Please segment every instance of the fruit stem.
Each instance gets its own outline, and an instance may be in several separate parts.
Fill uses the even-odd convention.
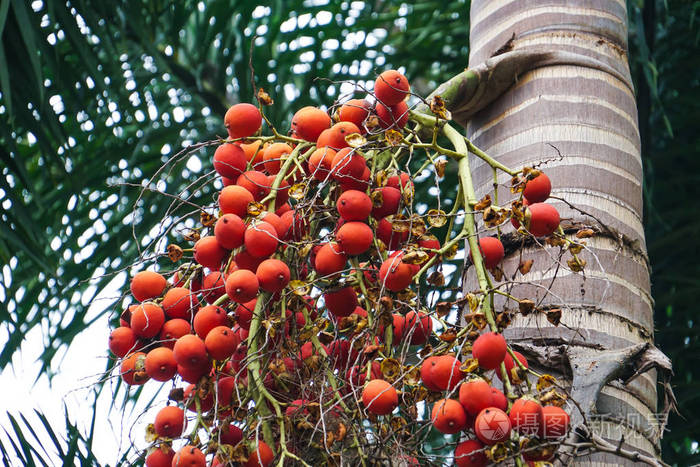
[[[311,143],[305,143],[301,144],[298,144],[286,159],[284,163],[281,167],[274,180],[270,190],[270,194],[267,195],[265,199],[262,200],[261,204],[268,202],[268,211],[275,212],[275,204],[279,187],[291,165],[294,164],[301,150],[311,146]]]
[[[465,212],[473,208],[477,201],[475,193],[469,164],[467,140],[455,129],[449,125],[445,125],[443,128],[444,135],[448,138],[455,148],[463,156],[459,159],[458,166],[458,174],[463,193],[463,198],[465,213],[464,227],[467,232],[467,239],[471,252],[472,259],[476,272],[479,285],[481,290],[484,295],[488,295],[492,293],[489,286],[489,282],[481,253],[479,247],[476,224],[473,213]],[[490,300],[485,300],[482,305],[482,310],[492,331],[497,332],[498,330],[491,307]]]
[[[466,142],[468,151],[472,153],[481,159],[495,169],[499,169],[507,173],[512,176],[514,176],[519,173],[519,171],[508,167],[504,165],[497,161],[473,144],[469,139],[464,136],[462,136]]]
[[[333,372],[331,371],[324,365],[328,379],[334,391],[334,395],[337,399],[341,407],[348,413],[349,409],[339,394],[337,381]],[[330,360],[329,356],[321,344],[316,334],[312,334],[311,337],[312,345],[323,358],[325,362],[329,362]],[[306,322],[309,323],[313,322],[309,315],[308,311],[306,307],[302,307],[301,310]]]
[[[269,423],[265,418],[271,414],[269,408],[263,399],[268,399],[272,404],[276,412],[281,412],[278,402],[267,391],[260,377],[261,369],[258,353],[258,336],[262,319],[262,314],[263,304],[269,297],[269,293],[266,292],[259,295],[257,299],[249,329],[247,358],[248,364],[247,364],[249,380],[253,382],[253,391],[256,408],[260,411],[264,441],[273,449],[275,445],[273,435]]]

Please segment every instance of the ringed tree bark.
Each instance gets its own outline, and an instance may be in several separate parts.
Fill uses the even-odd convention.
[[[515,168],[534,165],[548,174],[553,184],[551,203],[560,211],[565,232],[572,236],[582,227],[590,227],[597,232],[580,256],[587,264],[583,272],[575,273],[566,264],[567,258],[513,233],[505,234],[506,258],[503,269],[508,292],[514,297],[535,298],[536,311],[525,316],[517,313],[504,334],[511,345],[525,354],[539,371],[557,376],[570,393],[574,431],[570,440],[580,447],[560,450],[558,462],[603,465],[636,464],[636,453],[659,459],[659,442],[668,413],[675,403],[668,382],[671,371],[670,361],[653,345],[653,300],[650,294],[649,267],[642,224],[642,166],[635,97],[627,59],[627,12],[625,0],[472,0],[469,69],[440,86],[433,94],[443,97],[454,119],[467,126],[467,136],[476,146],[505,165]],[[494,195],[494,170],[480,160],[474,160],[473,173],[477,196]],[[508,175],[500,173],[496,190],[502,206],[511,198]],[[518,304],[496,294],[495,310],[518,310]],[[664,382],[664,409],[657,409],[657,384],[659,368]],[[524,276],[516,274],[521,259],[534,259],[534,267]],[[547,320],[547,310],[561,310],[561,323],[555,326]],[[475,289],[474,274],[466,270],[465,291]],[[517,249],[523,242],[526,248],[521,258]],[[597,446],[593,452],[586,450],[591,442]],[[493,231],[481,231],[480,235],[493,235]]]

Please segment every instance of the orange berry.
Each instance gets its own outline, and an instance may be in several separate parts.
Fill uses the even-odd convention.
[[[430,234],[425,234],[419,239],[418,243],[419,247],[425,249],[432,249],[439,250],[441,247],[440,241],[434,236]],[[428,251],[429,258],[431,258],[437,254],[436,252],[432,252]]]
[[[277,235],[277,231],[272,224],[263,221],[249,225],[244,235],[244,244],[247,252],[251,255],[258,258],[266,258],[273,254],[276,250],[279,244]]]
[[[242,173],[237,179],[236,183],[247,190],[252,194],[255,201],[260,201],[270,193],[270,188],[271,184],[268,177],[265,173],[254,170],[250,170]]]
[[[539,430],[543,421],[543,409],[540,403],[533,399],[528,397],[521,397],[514,402],[510,409],[509,416],[512,428],[525,435],[533,436],[537,436]]]
[[[245,154],[246,160],[250,163],[251,167],[256,168],[257,164],[263,163],[263,159],[264,147],[262,149],[261,146],[262,142],[259,140],[255,140],[248,144],[242,142],[240,145],[243,150]]]
[[[485,267],[488,269],[493,269],[504,259],[504,247],[501,241],[495,237],[484,237],[479,239],[479,249],[483,259]],[[470,250],[470,258],[472,258]]]
[[[192,367],[185,367],[178,364],[177,374],[185,381],[191,383],[196,383],[206,374],[210,373],[211,369],[211,363],[205,362],[200,365]],[[205,411],[203,407],[201,411]]]
[[[459,385],[464,376],[460,369],[461,363],[458,359],[450,355],[443,355],[437,357],[433,362],[430,377],[432,383],[441,390],[446,390],[450,391]]]
[[[506,342],[502,334],[490,332],[480,335],[474,342],[472,348],[472,353],[473,357],[478,359],[479,367],[490,370],[496,369],[504,360],[506,353]]]
[[[527,230],[535,237],[542,237],[550,235],[558,228],[560,221],[560,217],[558,212],[554,206],[546,203],[536,203],[528,205],[527,209],[529,212],[529,225]]]
[[[248,461],[243,464],[244,467],[269,467],[272,463],[274,459],[274,454],[270,447],[262,440],[257,440],[257,444],[249,449],[249,456]]]
[[[337,243],[331,242],[322,245],[316,252],[314,263],[314,268],[320,276],[327,276],[335,274],[343,270],[347,262],[347,258]]]
[[[235,425],[231,423],[222,425],[219,432],[220,436],[220,442],[223,444],[227,444],[232,446],[236,446],[243,438],[243,433],[241,429]]]
[[[274,143],[265,149],[263,157],[265,169],[271,174],[277,174],[281,168],[281,163],[284,156],[292,152],[292,147],[285,143]]]
[[[441,389],[434,383],[432,375],[432,370],[436,363],[439,357],[437,356],[430,356],[425,359],[422,363],[420,373],[422,382],[425,387],[432,391],[440,391]]]
[[[181,436],[185,426],[185,422],[184,411],[180,408],[176,406],[166,406],[159,411],[155,418],[154,425],[155,432],[161,437],[170,438],[177,438]]]
[[[211,357],[216,360],[223,360],[230,357],[238,346],[240,342],[238,335],[233,330],[227,326],[222,325],[214,328],[209,331],[205,339],[205,345],[208,352]]]
[[[129,385],[143,385],[149,378],[145,370],[145,362],[146,354],[143,352],[134,352],[126,357],[122,362],[120,368],[120,373],[124,382]]]
[[[365,386],[362,392],[362,401],[367,411],[377,415],[386,415],[391,413],[398,405],[398,395],[395,388],[387,381],[380,379],[375,379],[368,382]]]
[[[247,250],[243,250],[236,254],[234,259],[237,269],[245,269],[250,271],[255,272],[260,263],[265,259],[264,257],[260,258],[252,256]]]
[[[172,461],[172,467],[206,467],[206,460],[205,456],[197,447],[190,445],[186,445],[176,453]]]
[[[386,186],[392,187],[400,190],[401,191],[406,190],[413,191],[414,185],[410,175],[405,172],[401,172],[397,175],[393,175],[387,178],[386,182]]]
[[[458,467],[485,467],[489,462],[484,452],[482,452],[484,445],[480,442],[476,440],[467,440],[458,444],[454,451],[455,465]]]
[[[475,416],[484,409],[492,406],[492,395],[491,386],[484,380],[480,378],[474,378],[462,383],[459,390],[459,400],[469,415]]]
[[[404,334],[410,337],[410,341],[411,345],[422,345],[427,341],[432,331],[432,320],[429,315],[421,312],[417,313],[414,311],[409,311],[405,317],[405,327]]]
[[[251,271],[244,269],[240,269],[231,273],[226,280],[226,292],[231,300],[237,303],[242,303],[250,301],[258,295],[259,283],[257,276]]]
[[[170,319],[175,318],[190,319],[193,307],[197,302],[196,296],[192,295],[189,289],[182,287],[174,287],[169,290],[166,293],[161,304],[166,315]]]
[[[542,409],[542,421],[539,433],[539,437],[546,439],[555,439],[563,437],[567,434],[570,422],[570,418],[566,411],[559,407],[555,406],[544,406]]]
[[[337,150],[351,146],[346,140],[346,137],[352,134],[359,134],[360,130],[354,123],[341,121],[332,126],[332,127],[323,131],[319,136],[317,142],[317,147],[321,148],[324,147],[330,147]]]
[[[286,287],[290,279],[290,270],[286,263],[277,259],[267,259],[260,264],[257,269],[256,274],[261,288],[268,292],[275,293],[280,291]]]
[[[372,229],[366,223],[353,221],[351,222],[345,222],[338,230],[336,234],[336,239],[338,244],[343,252],[348,255],[359,255],[367,251],[372,244],[374,237]]]
[[[358,178],[344,178],[339,181],[341,191],[354,190],[362,191],[363,192],[367,190],[371,184],[370,180],[371,176],[371,172],[369,167],[365,166],[362,175]]]
[[[328,292],[323,294],[325,305],[329,312],[337,318],[348,316],[353,313],[358,305],[358,301],[357,294],[352,287],[347,286],[340,289]]]
[[[146,456],[145,461],[146,467],[171,467],[173,458],[175,453],[169,445],[165,444],[161,444],[161,445],[157,447],[152,449],[150,453]]]
[[[130,285],[131,292],[135,299],[141,302],[150,299],[158,297],[162,294],[167,285],[166,279],[159,273],[151,271],[141,271],[132,278]]]
[[[161,345],[172,349],[176,340],[184,335],[191,333],[191,326],[189,321],[181,318],[167,320],[162,326],[159,338],[162,342]]]
[[[340,181],[346,179],[361,178],[366,166],[366,162],[363,156],[353,148],[346,147],[339,150],[333,158],[331,166],[331,176],[336,180]]]
[[[505,411],[507,408],[508,403],[505,394],[497,388],[492,387],[491,389],[492,399],[491,406],[499,409]]]
[[[156,336],[160,331],[165,321],[165,315],[161,307],[153,303],[144,303],[134,307],[131,313],[130,326],[137,337],[149,339]]]
[[[505,441],[510,438],[511,424],[509,417],[505,412],[497,408],[491,407],[483,410],[478,414],[475,421],[474,430],[480,441],[487,445],[493,445]]]
[[[372,211],[372,215],[377,219],[383,218],[389,215],[395,214],[399,211],[401,200],[401,192],[396,188],[386,186],[373,190],[372,197],[375,201]]]
[[[205,339],[209,332],[216,327],[226,325],[228,322],[227,312],[220,306],[209,305],[203,307],[194,315],[193,326],[196,333],[201,339]]]
[[[505,368],[509,379],[512,381],[512,375],[511,370],[517,365],[512,358],[509,353],[506,353],[504,361]],[[522,354],[514,350],[513,353],[519,361],[526,369],[529,368],[527,360]],[[502,381],[502,377],[500,371],[495,372]]]
[[[405,244],[408,240],[410,232],[407,230],[399,232],[393,230],[393,226],[386,218],[382,218],[377,224],[376,229],[376,237],[384,243],[388,250],[396,250]]]
[[[360,129],[361,133],[365,133],[364,123],[369,114],[370,103],[363,99],[351,99],[341,106],[338,112],[338,118],[340,121],[353,123]]]
[[[178,365],[188,369],[205,368],[209,361],[205,345],[201,338],[193,334],[189,334],[179,338],[175,343],[173,350],[175,359]]]
[[[286,230],[288,227],[286,221],[283,221],[280,216],[275,213],[269,212],[267,211],[262,213],[259,217],[259,219],[272,225],[277,233],[277,238],[282,238],[286,232]]]
[[[225,249],[230,250],[237,248],[243,244],[243,240],[246,227],[240,216],[230,213],[224,215],[218,219],[215,225],[214,232],[215,237],[220,246]]]
[[[403,253],[386,259],[382,264],[379,271],[379,281],[381,286],[391,291],[398,292],[408,287],[413,279],[414,272],[410,265],[402,262],[401,257],[402,259]]]
[[[173,351],[167,347],[158,347],[149,351],[145,359],[145,370],[149,377],[155,380],[163,382],[171,379],[177,373],[177,363],[174,358]]]
[[[224,214],[233,214],[241,218],[245,218],[247,215],[249,202],[250,203],[254,201],[252,193],[244,187],[237,185],[231,185],[229,186],[225,186],[221,191],[218,199],[219,207]]]
[[[292,129],[299,138],[312,142],[316,142],[322,131],[330,127],[332,122],[331,119],[325,111],[315,107],[308,106],[302,108],[296,112],[292,119]]]
[[[217,241],[215,236],[206,236],[199,239],[194,246],[194,258],[197,263],[212,270],[218,270],[220,267],[222,262],[229,252],[221,247]]]
[[[374,93],[378,101],[388,106],[393,106],[404,100],[410,90],[410,86],[406,77],[396,70],[387,70],[380,74],[375,82]]]
[[[408,105],[404,102],[399,102],[398,104],[388,107],[382,104],[378,104],[375,110],[381,127],[386,130],[390,128],[399,129],[399,130],[404,128],[408,121],[409,116]]]
[[[327,147],[322,147],[313,151],[308,159],[309,173],[313,175],[314,178],[321,181],[326,179],[331,171],[333,160],[337,153],[335,150]]]
[[[431,414],[431,420],[435,428],[442,433],[447,434],[455,434],[467,427],[467,416],[465,411],[461,404],[457,401],[452,399],[442,399],[435,402]]]
[[[369,196],[364,192],[356,190],[347,190],[340,195],[336,203],[336,205],[338,212],[343,219],[347,221],[363,221],[368,217],[372,210],[372,202]]]
[[[133,330],[129,327],[121,326],[112,331],[109,337],[109,348],[117,357],[122,358],[135,349],[136,343],[136,336]]]
[[[239,103],[230,107],[227,111],[224,117],[224,123],[230,138],[243,138],[252,136],[261,128],[262,122],[262,115],[257,107],[248,103]]]
[[[239,326],[244,330],[248,330],[250,325],[257,301],[257,297],[247,302],[242,303],[237,306],[235,310],[236,321]]]
[[[225,294],[225,279],[223,274],[218,271],[212,271],[204,277],[202,289],[203,297],[207,303],[213,303],[218,299]]]
[[[551,182],[548,176],[543,173],[539,173],[541,174],[532,179],[527,181],[523,190],[523,195],[529,203],[539,203],[545,201],[549,196],[551,192]]]
[[[224,143],[217,148],[213,157],[213,166],[217,173],[222,176],[230,179],[234,179],[240,175],[245,170],[247,162],[244,150],[237,144]]]

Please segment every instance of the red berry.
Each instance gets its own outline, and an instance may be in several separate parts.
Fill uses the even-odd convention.
[[[560,438],[566,435],[568,431],[570,421],[570,417],[562,408],[554,406],[546,406],[542,408],[542,423],[540,431],[540,437],[546,439],[553,439]]]
[[[479,367],[489,370],[496,369],[504,360],[506,352],[506,341],[501,334],[490,332],[481,335],[474,341],[472,349],[473,357],[478,359]]]
[[[374,379],[366,384],[362,393],[362,400],[365,407],[368,411],[376,415],[386,415],[392,412],[398,405],[398,395],[395,388],[387,381],[380,379]]]
[[[240,175],[245,170],[247,162],[245,153],[241,147],[237,144],[224,143],[217,148],[213,157],[213,165],[216,172],[223,177],[234,179]]]
[[[374,93],[378,101],[388,106],[393,106],[404,100],[410,90],[410,86],[406,77],[396,70],[387,70],[380,74],[375,82]]]
[[[528,208],[530,214],[528,231],[535,237],[542,237],[550,235],[558,228],[560,221],[560,217],[558,211],[552,205],[545,203],[535,203],[529,205]]]
[[[485,267],[488,269],[493,269],[504,259],[504,247],[501,241],[495,237],[484,237],[479,239],[479,249],[483,259]],[[471,258],[471,251],[470,256]]]
[[[458,467],[479,467],[486,466],[489,462],[483,450],[484,446],[482,443],[476,440],[466,440],[457,445],[454,453],[455,461],[455,465]]]
[[[527,181],[523,191],[523,195],[529,203],[539,203],[544,201],[549,197],[551,190],[551,182],[548,176],[541,172],[537,177]]]
[[[491,407],[485,409],[476,416],[474,429],[477,436],[485,445],[493,445],[506,440],[510,438],[511,424],[510,419],[506,413],[498,408]]]
[[[454,434],[466,428],[467,424],[467,415],[462,406],[458,401],[451,399],[442,399],[435,402],[431,415],[431,420],[435,428],[442,433],[447,434]]]
[[[539,402],[529,398],[522,397],[515,401],[511,407],[509,417],[513,428],[524,435],[535,436],[538,434],[543,420],[543,409]]]
[[[480,378],[476,378],[467,381],[461,384],[459,392],[459,398],[460,402],[464,407],[468,414],[475,416],[484,409],[492,406],[492,395],[491,386],[484,380]]]
[[[251,104],[247,103],[239,103],[230,107],[227,111],[224,117],[224,122],[230,138],[239,138],[252,136],[261,128],[262,122],[262,116],[258,108]]]

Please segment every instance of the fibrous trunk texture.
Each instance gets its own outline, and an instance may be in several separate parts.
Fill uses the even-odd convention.
[[[543,312],[517,316],[504,335],[517,349],[520,344],[531,358],[541,358],[538,369],[567,380],[584,400],[594,394],[591,428],[615,445],[624,436],[623,448],[658,457],[658,436],[656,370],[647,371],[628,382],[612,381],[592,393],[593,379],[613,379],[622,372],[622,360],[636,358],[612,351],[608,369],[600,351],[630,348],[628,354],[637,355],[643,344],[653,345],[653,311],[642,219],[642,163],[634,92],[628,67],[626,6],[623,0],[473,0],[471,6],[470,69],[495,55],[510,51],[564,51],[567,57],[580,56],[582,65],[550,63],[517,76],[517,82],[487,107],[470,117],[467,134],[479,148],[514,169],[537,164],[553,182],[552,196],[562,198],[570,204],[551,198],[572,235],[578,225],[593,226],[602,233],[587,241],[588,250],[580,255],[587,263],[584,273],[574,273],[565,267],[568,254],[559,260],[556,248],[527,245],[523,258],[535,259],[531,273],[517,278],[510,291],[516,297],[533,298],[541,309],[562,308],[561,325],[550,325]],[[473,167],[478,198],[494,191],[492,169],[477,160]],[[617,465],[635,462],[612,453],[600,452],[575,458],[576,464]],[[500,174],[498,200],[503,205],[514,196],[508,191],[508,175]],[[514,248],[503,266],[508,279],[519,265],[520,254]],[[497,300],[496,309],[517,309],[517,303]],[[547,362],[559,362],[556,368],[547,368]]]

